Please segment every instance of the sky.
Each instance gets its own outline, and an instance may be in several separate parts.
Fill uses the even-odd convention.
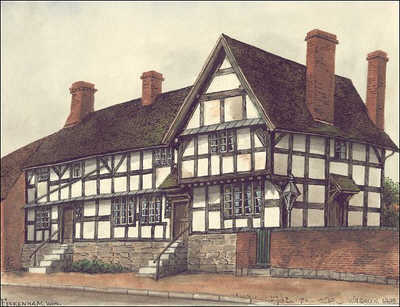
[[[305,36],[308,31],[317,28],[337,35],[339,42],[336,49],[335,74],[350,78],[364,101],[366,95],[367,53],[379,49],[386,51],[388,55],[385,114],[385,129],[394,142],[399,146],[399,27],[398,2],[249,2],[76,2],[11,2],[1,1],[1,157],[37,139],[55,132],[62,128],[69,113],[71,100],[69,88],[73,82],[82,80],[94,83],[98,90],[95,95],[95,110],[140,97],[141,93],[141,73],[154,69],[164,74],[163,92],[192,85],[221,33],[305,65],[306,49]],[[386,163],[385,175],[399,182],[399,155],[395,154]]]

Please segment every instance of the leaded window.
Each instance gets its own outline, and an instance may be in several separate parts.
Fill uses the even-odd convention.
[[[83,219],[83,205],[81,204],[77,205],[76,204],[74,208],[75,220],[78,221],[82,221]]]
[[[172,148],[161,148],[153,151],[153,158],[154,156],[153,162],[153,166],[171,166],[173,163],[173,152]]]
[[[36,209],[35,218],[35,226],[36,230],[47,229],[51,228],[50,227],[50,210],[46,208],[47,209],[39,208],[41,209]]]
[[[258,214],[259,212],[260,214],[260,209],[262,205],[263,198],[262,187],[262,183],[259,181],[255,182],[254,183],[253,189],[254,197],[254,213]]]
[[[47,181],[49,178],[49,169],[47,168],[41,168],[37,170],[38,181],[40,182],[43,181]]]
[[[336,140],[335,143],[335,158],[340,159],[346,159],[347,157],[346,152],[347,154],[347,149],[346,142],[344,141],[340,141]]]
[[[141,201],[141,224],[153,224],[161,222],[161,212],[162,202],[161,197],[154,197],[150,198],[144,197]]]
[[[165,218],[170,218],[171,216],[171,212],[172,208],[171,203],[168,199],[167,197],[165,207]]]
[[[134,216],[135,218],[135,201],[134,197],[130,197],[122,196],[121,197],[117,197],[112,199],[112,221],[114,225],[120,226],[129,225],[133,225],[135,221]]]
[[[232,152],[234,149],[234,138],[233,131],[229,130],[223,130],[225,131],[220,131],[209,135],[209,139],[210,149],[211,153],[219,153]]]

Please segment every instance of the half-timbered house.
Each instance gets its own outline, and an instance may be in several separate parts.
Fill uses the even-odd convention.
[[[176,258],[173,270],[210,271],[234,271],[240,263],[269,265],[270,230],[283,228],[314,229],[352,227],[379,228],[385,160],[389,154],[399,149],[384,131],[385,66],[388,60],[385,52],[377,51],[368,54],[368,82],[366,106],[360,97],[350,79],[334,74],[336,35],[314,29],[307,34],[307,62],[305,66],[228,37],[221,35],[192,86],[162,93],[163,75],[154,71],[142,73],[142,97],[94,112],[94,84],[81,81],[74,83],[70,89],[72,95],[71,112],[64,127],[43,140],[25,165],[25,239],[23,262],[25,266],[33,266],[32,254],[44,256],[45,261],[31,271],[49,271],[57,257],[49,257],[50,249],[68,250],[73,260],[98,258],[106,262],[117,262],[141,273],[153,273]],[[243,242],[239,234],[256,232],[257,237]],[[155,267],[154,259],[162,262]]]

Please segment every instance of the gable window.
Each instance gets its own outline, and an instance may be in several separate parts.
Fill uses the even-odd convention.
[[[172,148],[161,148],[153,151],[153,166],[170,166],[174,163],[172,163],[173,159],[173,153]]]
[[[72,167],[72,178],[80,178],[82,174],[82,168],[80,163],[78,164],[74,164]]]
[[[224,192],[224,214],[225,218],[229,218],[237,216],[251,215],[255,214],[256,215],[260,213],[260,208],[262,204],[262,188],[261,182],[256,181],[252,183],[249,182],[240,184],[228,184],[224,185],[223,194]]]
[[[335,140],[335,158],[340,159],[346,159],[347,157],[346,152],[347,154],[347,149],[346,142],[344,141]]]
[[[49,179],[49,169],[47,168],[42,168],[37,170],[37,174],[38,180],[39,182],[46,181]]]
[[[135,221],[134,216],[135,218],[135,202],[133,197],[128,197],[122,196],[124,197],[120,197],[114,198],[112,200],[112,221],[114,225],[122,226],[127,225],[133,225]]]
[[[35,215],[35,226],[36,230],[49,229],[50,225],[50,210],[46,208],[47,209],[39,208],[41,209],[37,209]]]
[[[211,153],[219,153],[232,152],[234,149],[234,142],[233,131],[229,131],[225,130],[226,131],[222,131],[214,133],[209,135],[209,141],[210,149]]]
[[[156,197],[152,198],[142,198],[141,203],[141,223],[142,225],[146,225],[153,224],[161,222],[161,198],[159,197]]]

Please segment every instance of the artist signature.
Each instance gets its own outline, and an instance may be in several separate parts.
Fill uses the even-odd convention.
[[[48,301],[37,300],[35,301],[10,301],[6,298],[1,298],[0,306],[61,306],[61,304],[56,302]]]

